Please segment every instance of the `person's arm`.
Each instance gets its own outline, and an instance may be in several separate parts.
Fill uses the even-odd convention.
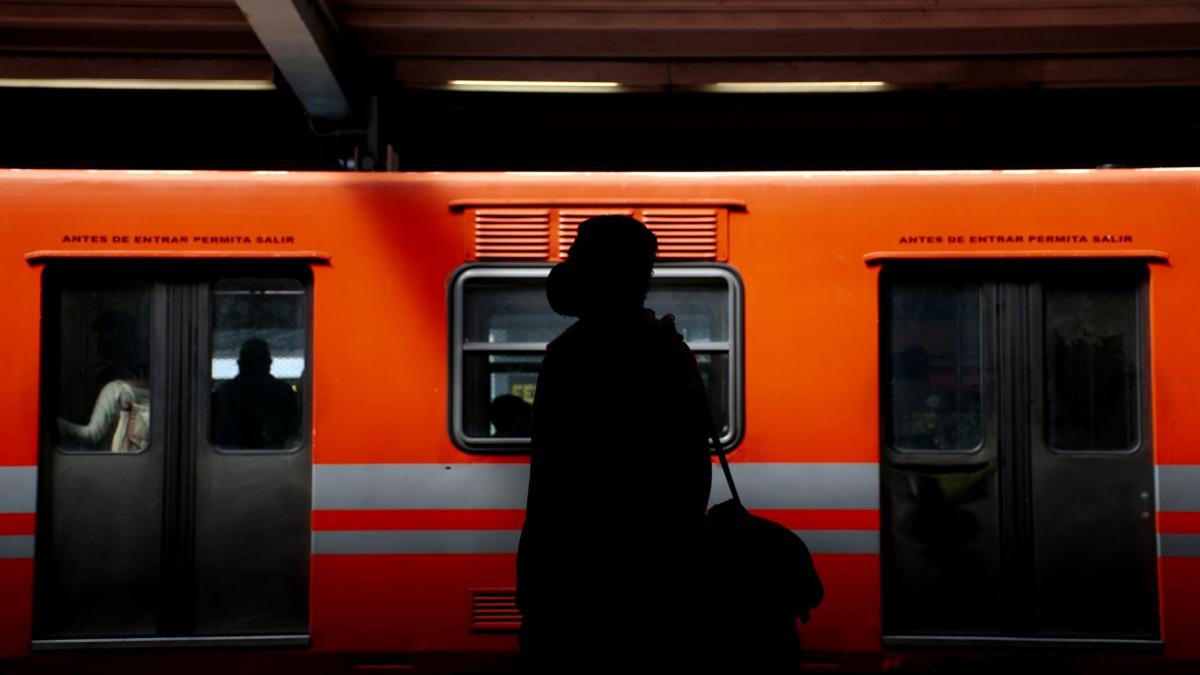
[[[116,416],[120,413],[122,396],[126,388],[123,382],[119,380],[113,380],[103,387],[97,398],[89,420],[86,425],[76,424],[62,418],[58,418],[57,422],[60,438],[71,438],[92,445],[98,445],[112,429]]]

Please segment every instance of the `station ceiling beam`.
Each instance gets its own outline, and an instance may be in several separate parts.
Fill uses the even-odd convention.
[[[321,4],[313,0],[236,0],[251,27],[292,89],[311,117],[335,121],[344,120],[352,114],[350,89],[341,64],[341,48],[330,17]]]

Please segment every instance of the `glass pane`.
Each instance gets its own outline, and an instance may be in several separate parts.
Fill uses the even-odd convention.
[[[211,441],[214,445],[231,449],[293,449],[300,444],[304,373],[306,366],[306,300],[304,286],[295,279],[226,279],[216,283],[212,292],[211,361],[212,394]]]
[[[729,340],[730,329],[729,324],[730,290],[724,278],[699,278],[685,279],[654,277],[645,305],[654,310],[658,316],[670,313],[676,317],[676,326],[687,341],[693,344],[705,342],[723,342]]]
[[[981,287],[976,284],[905,283],[891,287],[889,322],[887,329],[887,367],[889,375],[890,443],[894,448],[913,450],[970,450],[981,444],[981,377],[980,345]]]
[[[463,406],[463,428],[467,436],[474,438],[524,438],[530,435],[532,420],[532,405],[536,388],[537,376],[544,354],[491,354],[469,353],[464,355]],[[729,354],[715,354],[696,354],[700,373],[705,385],[718,431],[723,435],[729,432]]]
[[[532,404],[543,354],[493,354],[467,353],[463,360],[463,430],[469,438],[526,438],[530,436],[532,420]]]
[[[1138,329],[1136,289],[1127,287],[1047,288],[1045,292],[1045,368],[1048,438],[1050,447],[1062,450],[1126,450],[1135,447],[1138,437]]]
[[[553,339],[573,322],[571,318],[559,316],[552,311],[546,298],[544,278],[526,279],[500,278],[473,279],[465,281],[463,314],[464,326],[464,338],[467,342],[508,343],[526,342],[545,343]]]
[[[469,279],[464,285],[464,339],[469,342],[506,343],[527,342],[548,343],[574,321],[570,318],[559,316],[550,309],[545,294],[545,279],[488,278],[484,279]],[[686,279],[655,277],[645,304],[660,316],[669,312],[676,316],[676,325],[689,343],[727,341],[729,337],[729,312],[730,292],[727,282],[721,278],[698,278]]]
[[[149,286],[140,282],[102,289],[64,287],[61,292],[59,310],[57,427],[59,448],[69,451],[129,453],[143,451],[150,445],[150,364],[151,296]]]
[[[705,386],[709,400],[710,408],[718,433],[723,436],[730,432],[730,407],[729,400],[730,388],[729,355],[725,353],[695,353],[702,380]]]

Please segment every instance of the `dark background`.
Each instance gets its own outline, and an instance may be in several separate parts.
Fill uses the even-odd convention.
[[[766,170],[1078,168],[1114,165],[1137,167],[1195,165],[1200,152],[1200,88],[945,90],[844,94],[554,94],[471,93],[398,88],[375,95],[380,145],[393,145],[399,170]],[[348,158],[367,153],[366,121],[357,118],[334,126],[309,119],[299,101],[283,86],[275,92],[227,92],[0,89],[0,166],[36,168],[344,170]]]

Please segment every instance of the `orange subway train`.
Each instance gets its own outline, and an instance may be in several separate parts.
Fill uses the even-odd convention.
[[[1004,172],[342,174],[0,171],[0,310],[5,371],[0,391],[0,659],[37,663],[70,653],[237,649],[417,670],[460,657],[483,669],[509,667],[516,649],[515,559],[528,471],[528,410],[545,344],[568,324],[545,303],[544,282],[584,219],[603,213],[633,214],[658,234],[661,251],[647,305],[673,315],[698,361],[743,499],[752,510],[800,532],[813,552],[827,597],[799,632],[812,668],[895,668],[949,655],[1035,653],[1152,664],[1200,660],[1200,430],[1193,417],[1200,408],[1200,169]],[[618,415],[609,462],[638,462],[621,451]],[[580,587],[578,611],[604,601]],[[717,473],[712,501],[727,498]]]

